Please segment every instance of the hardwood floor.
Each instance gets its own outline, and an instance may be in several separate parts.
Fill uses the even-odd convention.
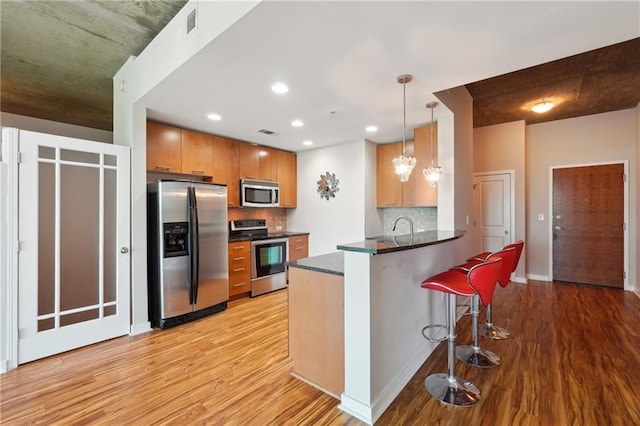
[[[225,312],[169,330],[116,339],[27,364],[0,377],[0,423],[4,425],[25,424],[123,424],[306,425],[362,425],[360,421],[336,409],[337,400],[290,376],[291,362],[287,356],[286,289],[256,298],[233,301]],[[503,341],[481,340],[480,345],[501,355],[502,365],[494,369],[474,369],[457,362],[457,374],[473,382],[481,389],[482,401],[473,408],[444,407],[424,390],[424,378],[434,372],[446,372],[446,344],[441,344],[378,421],[380,425],[460,424],[469,425],[640,425],[640,400],[636,389],[640,384],[640,299],[635,294],[618,290],[531,281],[528,285],[514,284],[498,289],[495,297],[494,322],[511,330],[513,338]],[[467,315],[458,324],[458,342],[470,342],[469,319]]]

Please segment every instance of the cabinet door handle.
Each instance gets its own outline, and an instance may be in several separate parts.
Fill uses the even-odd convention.
[[[166,171],[170,171],[172,167],[160,165],[156,165],[154,168],[155,170]]]
[[[232,271],[236,272],[240,272],[245,270],[245,268],[234,268],[234,270]]]
[[[245,248],[245,246],[236,246],[232,249],[236,250],[240,250]]]
[[[232,260],[237,261],[243,260],[246,258],[244,257],[237,257]]]
[[[303,247],[296,247],[295,250],[303,250]]]
[[[204,170],[192,170],[192,174],[198,175],[202,175],[204,174]]]
[[[235,284],[232,286],[237,287],[243,286],[246,284],[243,282]]]

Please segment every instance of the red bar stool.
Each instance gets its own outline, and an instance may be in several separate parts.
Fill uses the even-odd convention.
[[[454,270],[450,270],[425,279],[421,284],[422,288],[440,291],[448,294],[447,307],[448,347],[448,374],[438,373],[428,376],[425,381],[425,387],[429,393],[442,402],[448,405],[467,407],[477,404],[480,400],[480,391],[474,384],[464,379],[455,376],[455,363],[454,356],[456,335],[455,331],[456,317],[456,295],[465,296],[472,296],[480,292],[484,293],[494,288],[501,265],[501,259],[496,259],[489,262],[484,262],[470,268],[466,275]]]
[[[501,340],[510,338],[510,332],[504,328],[493,324],[492,319],[491,304],[488,304],[486,310],[486,319],[485,324],[481,324],[479,327],[479,334],[483,337],[495,340]],[[516,269],[523,249],[524,243],[521,239],[512,244],[505,246],[505,248],[513,247],[516,251],[516,253],[509,276],[498,281],[499,284],[504,288],[510,283],[510,276]],[[469,261],[478,260],[484,261],[491,253],[489,252],[485,252],[468,259]]]
[[[472,333],[472,345],[456,346],[456,357],[461,361],[469,365],[480,368],[489,368],[498,366],[500,363],[500,357],[493,352],[479,347],[478,327],[479,313],[479,302],[481,301],[486,306],[490,305],[495,288],[495,281],[493,288],[487,287],[471,297]],[[477,260],[471,260],[452,269],[465,274],[473,267],[484,262],[489,262],[495,259],[502,259],[499,275],[496,279],[499,282],[506,279],[510,276],[513,260],[516,254],[516,250],[512,246],[488,255],[485,261]]]

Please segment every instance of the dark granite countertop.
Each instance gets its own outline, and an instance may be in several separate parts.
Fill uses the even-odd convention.
[[[409,234],[397,235],[384,235],[366,238],[364,241],[338,245],[337,250],[362,252],[375,255],[413,249],[430,245],[438,244],[459,238],[465,234],[465,231],[444,231],[434,230],[413,233],[413,239]]]
[[[323,273],[326,273],[343,276],[344,274],[344,252],[335,252],[311,257],[303,258],[293,262],[289,262],[285,263],[290,267],[293,267],[310,270]]]
[[[269,233],[267,236],[229,236],[228,242],[234,242],[247,241],[268,239],[281,238],[286,238],[294,236],[303,235],[309,235],[309,232],[297,232],[288,231],[284,232]]]

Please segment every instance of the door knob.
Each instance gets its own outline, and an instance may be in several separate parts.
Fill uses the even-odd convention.
[[[129,251],[127,247],[122,247],[120,250],[121,253],[124,254],[128,253]]]
[[[509,231],[507,230],[505,230],[505,235],[508,235],[509,233]]]

